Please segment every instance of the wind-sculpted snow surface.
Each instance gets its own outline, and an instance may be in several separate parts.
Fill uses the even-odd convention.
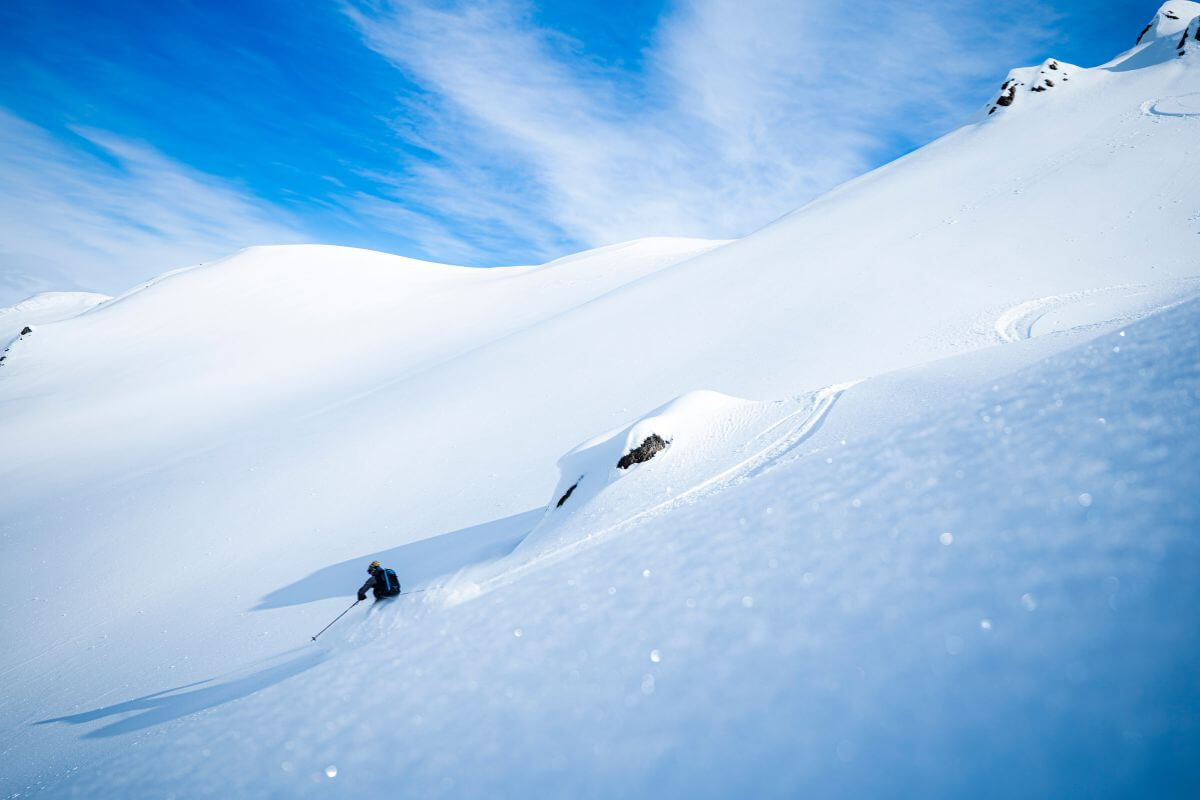
[[[415,796],[794,796],[799,786],[814,796],[1187,796],[1200,777],[1194,754],[1200,738],[1190,711],[1200,699],[1194,680],[1200,649],[1188,610],[1200,602],[1198,525],[1200,393],[1200,304],[1189,303],[961,395],[943,412],[915,419],[882,436],[817,450],[665,515],[645,517],[628,536],[616,537],[473,601],[444,607],[437,597],[403,598],[359,615],[327,649],[326,661],[186,725],[173,725],[59,786],[60,794],[162,796],[184,785],[200,794],[357,795],[388,784]]]

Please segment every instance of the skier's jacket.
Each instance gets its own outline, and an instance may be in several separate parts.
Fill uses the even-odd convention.
[[[359,589],[358,596],[360,600],[364,598],[368,589],[372,589],[376,598],[395,596],[400,593],[400,585],[393,570],[377,567],[370,571],[370,576]]]

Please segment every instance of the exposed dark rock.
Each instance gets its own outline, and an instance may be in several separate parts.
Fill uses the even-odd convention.
[[[998,109],[996,108],[998,107],[994,106],[988,111],[989,115],[994,113]]]
[[[1051,79],[1048,78],[1044,81],[1047,87],[1052,87],[1055,85]]]
[[[29,326],[25,326],[20,332],[20,336],[21,334],[23,336],[32,332],[32,330]]]
[[[1178,44],[1177,43],[1177,48],[1182,51],[1185,45],[1188,35],[1188,31],[1185,29],[1181,38]]]
[[[1197,28],[1194,37],[1197,41],[1200,41],[1200,25],[1197,25]]]
[[[1008,86],[1007,93],[1000,96],[996,101],[997,105],[1006,107],[1011,105],[1014,100],[1017,86],[1015,82]]]
[[[1148,23],[1138,36],[1135,45],[1140,43],[1145,34],[1151,29],[1152,23]]]
[[[1048,64],[1048,68],[1052,70],[1058,70],[1058,64],[1052,61]]]
[[[583,476],[573,484],[570,486],[561,498],[557,501],[556,508],[562,507],[563,505],[571,495],[577,487]]]
[[[1164,12],[1164,16],[1168,19],[1173,20],[1177,20],[1180,18],[1171,11],[1169,10]]]
[[[1033,92],[1043,92],[1047,89],[1043,86],[1035,86],[1031,88],[1032,93]]]
[[[653,434],[648,437],[638,446],[622,457],[618,462],[617,466],[622,469],[627,469],[634,464],[641,463],[648,461],[667,446],[668,442],[657,434]]]

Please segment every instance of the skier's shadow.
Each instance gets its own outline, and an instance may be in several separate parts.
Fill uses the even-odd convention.
[[[536,524],[544,513],[544,508],[536,508],[519,514],[424,539],[385,551],[365,554],[356,558],[323,568],[308,576],[269,593],[252,610],[256,611],[296,605],[351,594],[364,579],[365,565],[374,559],[396,569],[404,591],[423,588],[439,577],[453,574],[466,567],[507,555]]]
[[[37,725],[56,723],[83,724],[107,717],[135,713],[82,735],[84,739],[107,738],[140,730],[224,704],[249,695],[311,669],[326,658],[324,652],[313,648],[301,647],[276,657],[271,661],[285,660],[249,674],[242,674],[222,679],[214,678],[173,688],[120,703],[76,714],[38,721]]]

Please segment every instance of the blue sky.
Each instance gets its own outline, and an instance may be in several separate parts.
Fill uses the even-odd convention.
[[[485,265],[538,262],[584,248],[652,234],[722,237],[742,236],[835,185],[952,129],[987,100],[1009,69],[1051,56],[1091,67],[1129,46],[1157,3],[930,0],[920,3],[885,0],[695,0],[691,2],[364,2],[169,2],[9,0],[0,7],[0,47],[7,78],[0,84],[1,292],[78,287],[114,291],[175,266],[211,259],[250,243],[314,241],[368,247],[439,261]]]

